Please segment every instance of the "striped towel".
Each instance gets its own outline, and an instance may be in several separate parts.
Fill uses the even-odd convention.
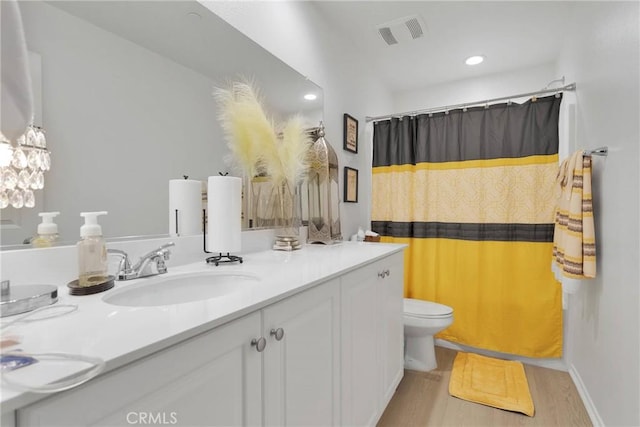
[[[582,151],[578,151],[562,162],[557,178],[557,184],[559,195],[556,210],[554,234],[553,256],[558,270],[566,277],[579,279],[594,278],[596,274],[595,237],[591,188],[591,156],[585,156]]]

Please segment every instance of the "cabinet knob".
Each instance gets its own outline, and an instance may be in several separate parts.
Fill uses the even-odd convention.
[[[390,275],[390,270],[388,269],[386,269],[385,272],[384,272],[387,277]]]
[[[378,277],[380,278],[384,278],[390,275],[390,271],[389,268],[378,273]]]
[[[379,272],[378,275],[379,278],[384,278],[385,276],[385,272],[383,271],[381,272]]]
[[[251,346],[255,346],[257,351],[261,352],[265,349],[266,345],[266,340],[263,336],[259,338],[254,338],[251,342]]]
[[[284,332],[283,328],[279,328],[275,329],[271,329],[270,334],[272,336],[274,336],[277,341],[281,341],[284,336]]]

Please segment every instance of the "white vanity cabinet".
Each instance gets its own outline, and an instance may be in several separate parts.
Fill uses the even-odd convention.
[[[18,426],[125,426],[135,424],[165,424],[191,426],[291,425],[338,425],[340,416],[339,369],[340,329],[339,280],[335,279],[281,301],[254,313],[108,374],[85,385],[17,411]]]
[[[260,313],[253,313],[155,354],[116,370],[75,389],[56,395],[17,411],[17,425],[50,427],[57,426],[126,426],[140,424],[164,424],[190,426],[228,425],[261,425],[262,385],[261,373],[262,365],[261,355],[249,343],[261,334]]]
[[[118,426],[159,424],[198,426],[224,425],[229,426],[254,425],[285,426],[374,425],[378,420],[403,375],[403,338],[402,311],[403,257],[400,251],[289,296],[246,315],[112,371],[81,386],[49,397],[16,410],[16,426]],[[11,420],[10,413],[3,413],[3,422]]]
[[[342,324],[342,425],[370,426],[376,424],[393,394],[403,375],[403,260],[401,252],[343,275],[341,284]]]
[[[263,333],[268,343],[264,352],[264,421],[267,426],[331,426],[340,424],[340,301],[339,280],[335,279],[263,309]]]

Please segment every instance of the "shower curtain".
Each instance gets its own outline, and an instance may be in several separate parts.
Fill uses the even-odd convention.
[[[562,353],[562,323],[561,290],[550,269],[553,242],[554,186],[558,168],[558,118],[561,99],[559,95],[529,100],[523,104],[507,103],[376,122],[373,136],[372,229],[382,235],[382,241],[409,244],[405,257],[405,296],[442,303],[454,308],[454,323],[437,337],[478,348],[531,357],[560,357]]]

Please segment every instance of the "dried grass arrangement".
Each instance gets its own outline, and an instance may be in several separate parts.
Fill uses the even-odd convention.
[[[303,118],[297,115],[292,117],[279,127],[265,112],[259,94],[249,82],[233,82],[228,89],[217,88],[214,92],[220,111],[218,118],[224,131],[227,145],[230,150],[233,162],[242,169],[252,179],[257,176],[266,176],[271,183],[266,192],[251,193],[256,198],[254,206],[264,206],[264,215],[258,215],[257,210],[253,216],[258,225],[278,228],[274,250],[295,250],[301,247],[298,238],[300,223],[300,215],[296,189],[309,169],[308,154],[311,144],[311,136],[305,128]]]
[[[310,135],[306,132],[302,117],[294,116],[279,126],[266,114],[258,91],[249,82],[233,82],[228,89],[216,88],[213,94],[221,110],[218,117],[224,131],[227,145],[230,150],[233,161],[251,177],[259,175],[269,175],[274,185],[283,184],[290,186],[297,185],[308,169],[307,156],[310,145]]]

